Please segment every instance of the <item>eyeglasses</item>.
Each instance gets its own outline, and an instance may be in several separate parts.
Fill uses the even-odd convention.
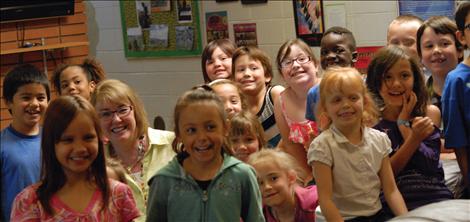
[[[117,109],[118,110],[112,111],[105,111],[99,112],[99,114],[98,115],[101,120],[108,121],[112,120],[114,118],[114,114],[116,114],[119,118],[123,118],[129,115],[129,113],[133,110],[132,106],[122,106]]]
[[[288,60],[287,59],[282,61],[280,64],[282,68],[287,68],[292,66],[295,60],[298,64],[304,64],[310,61],[312,59],[308,56],[301,56],[294,59]]]

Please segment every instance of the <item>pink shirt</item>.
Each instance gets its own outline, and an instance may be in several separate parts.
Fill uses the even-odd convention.
[[[314,184],[313,186],[303,187],[299,186],[295,188],[295,198],[296,202],[295,213],[295,222],[315,222],[315,210],[318,205],[317,187]],[[276,218],[272,214],[269,206],[264,206],[263,211],[265,218],[267,222],[277,222]]]
[[[55,213],[53,216],[46,213],[40,203],[36,191],[40,184],[35,184],[27,187],[20,193],[16,197],[12,207],[11,218],[11,222],[20,221],[60,221],[64,222],[79,221],[87,222],[92,221],[131,221],[140,215],[133,198],[132,193],[128,186],[114,180],[110,180],[110,194],[109,207],[102,211],[101,210],[102,202],[101,191],[97,189],[93,195],[89,203],[84,212],[78,212],[70,208],[55,195],[52,196],[50,203],[51,207]]]

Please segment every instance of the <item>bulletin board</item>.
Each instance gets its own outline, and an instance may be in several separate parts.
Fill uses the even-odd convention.
[[[143,1],[135,0],[120,1],[121,17],[125,56],[128,57],[166,57],[195,56],[200,55],[202,51],[202,44],[199,19],[198,1],[194,0],[145,0]]]

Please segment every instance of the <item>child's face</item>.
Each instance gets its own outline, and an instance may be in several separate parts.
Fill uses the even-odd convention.
[[[458,63],[458,59],[462,52],[457,51],[453,35],[449,34],[439,34],[435,33],[433,29],[429,27],[425,29],[421,38],[421,48],[422,62],[425,67],[430,70],[432,74],[436,74],[438,75],[445,76],[452,70],[456,67]]]
[[[244,55],[239,57],[235,62],[235,81],[240,83],[241,88],[242,92],[248,95],[257,95],[262,89],[266,87],[266,85],[271,79],[270,77],[266,78],[264,68],[260,61],[251,59],[248,55]]]
[[[221,47],[217,47],[213,52],[211,58],[206,61],[206,71],[210,80],[212,81],[218,79],[229,79],[231,75],[232,62],[232,58],[223,52],[220,48]]]
[[[281,69],[283,78],[289,86],[299,86],[307,84],[310,84],[316,80],[317,68],[315,64],[309,56],[309,54],[305,53],[301,48],[296,45],[292,45],[290,48],[291,50],[290,54],[281,62]]]
[[[279,207],[288,201],[294,198],[293,193],[293,187],[296,181],[296,177],[294,173],[281,169],[274,161],[270,161],[264,160],[252,165],[255,169],[260,190],[262,195],[262,199],[263,203],[271,207]]]
[[[133,110],[134,107],[131,106],[129,101],[119,102],[108,102],[98,101],[95,107],[98,114],[100,125],[104,135],[108,138],[110,142],[116,144],[122,142],[126,142],[134,138],[135,136],[137,126],[136,125],[135,114]]]
[[[259,151],[259,147],[260,145],[257,137],[254,133],[246,132],[242,135],[236,136],[231,137],[230,139],[232,143],[232,147],[234,152],[234,156],[240,160],[244,161],[245,163],[248,159],[249,155],[250,155],[255,152]]]
[[[380,92],[379,92],[385,104],[389,106],[396,106],[400,107],[403,103],[403,96],[409,96],[413,90],[414,78],[409,60],[401,59],[396,62],[384,75],[381,85]]]
[[[334,90],[326,96],[326,101],[325,105],[327,114],[335,126],[342,131],[344,129],[352,129],[353,127],[361,124],[364,106],[364,100],[363,95],[361,91],[361,86],[357,86],[356,84],[348,82],[344,82],[342,88],[339,90]]]
[[[67,178],[79,176],[86,176],[91,165],[98,155],[99,150],[97,133],[93,121],[90,117],[83,113],[78,112],[62,134],[59,140],[55,145],[56,158],[61,165]]]
[[[216,104],[212,102],[196,102],[185,107],[180,113],[180,118],[178,124],[179,133],[178,140],[183,143],[185,151],[189,153],[192,162],[203,165],[212,163],[222,157],[221,155],[221,151],[224,140],[228,134],[228,128],[217,108]]]
[[[409,22],[393,22],[389,27],[387,35],[387,45],[395,45],[403,49],[411,56],[415,58],[419,58],[417,51],[416,38],[416,33],[420,26],[420,23],[416,21]]]
[[[242,108],[241,98],[238,90],[234,85],[230,84],[220,84],[212,87],[215,93],[222,99],[226,113],[228,114],[228,118],[230,119],[236,114],[240,112],[241,112]]]
[[[41,84],[37,83],[31,83],[19,87],[16,93],[15,93],[11,102],[7,102],[7,106],[11,111],[13,119],[12,125],[17,131],[24,132],[29,131],[34,128],[38,128],[41,120],[43,116],[48,105],[48,100],[45,87]]]
[[[351,50],[350,42],[347,38],[339,34],[331,33],[322,37],[321,44],[321,50],[320,54],[321,66],[323,70],[325,70],[333,66],[350,67],[353,65],[353,53]]]
[[[95,83],[93,81],[89,82],[86,75],[80,67],[75,66],[71,66],[65,69],[64,69],[60,76],[60,81],[61,95],[79,95],[83,97],[88,100],[90,99],[90,96],[93,91],[95,87]]]
[[[463,46],[467,46],[467,49],[470,49],[470,28],[464,28],[464,31],[457,31],[457,36],[460,42]],[[470,24],[470,13],[468,13],[465,19],[465,21],[464,25],[466,26]],[[470,58],[469,56],[468,58]]]

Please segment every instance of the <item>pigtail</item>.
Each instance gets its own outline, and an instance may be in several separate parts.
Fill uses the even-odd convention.
[[[86,59],[85,59],[81,65],[80,65],[85,72],[88,73],[89,77],[89,81],[92,81],[96,83],[94,84],[98,84],[101,81],[107,78],[104,70],[102,66],[97,60],[88,58]]]

